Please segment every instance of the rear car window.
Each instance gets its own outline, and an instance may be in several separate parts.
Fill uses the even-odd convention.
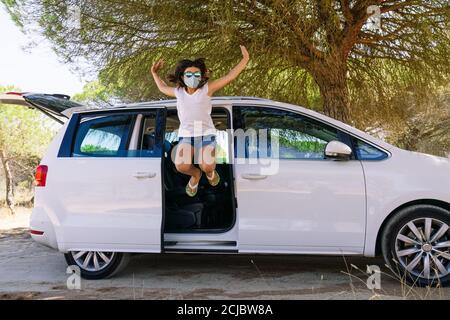
[[[76,134],[72,155],[73,157],[94,156],[119,157],[127,157],[127,147],[128,141],[131,133],[131,129],[133,121],[133,115],[128,115],[118,114],[120,115],[94,116],[86,116],[81,118]]]

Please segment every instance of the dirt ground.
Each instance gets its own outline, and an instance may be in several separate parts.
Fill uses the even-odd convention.
[[[68,290],[66,283],[69,275],[65,273],[67,266],[62,254],[33,242],[27,232],[28,210],[22,210],[16,218],[0,216],[0,299],[450,299],[450,288],[422,288],[410,287],[395,279],[391,275],[383,266],[383,260],[357,257],[336,257],[245,255],[145,254],[134,256],[125,270],[112,279],[102,280],[81,280],[81,289]],[[381,281],[381,290],[369,290],[366,285],[368,276],[365,272],[367,265],[377,265],[382,268]]]

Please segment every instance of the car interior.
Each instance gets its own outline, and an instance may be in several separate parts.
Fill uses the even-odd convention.
[[[209,184],[204,173],[199,184],[197,194],[193,197],[188,196],[185,191],[185,187],[191,176],[178,172],[172,159],[171,154],[178,144],[177,131],[179,127],[179,120],[175,109],[167,109],[163,159],[164,173],[164,195],[165,199],[164,232],[169,233],[214,232],[225,232],[234,225],[235,217],[235,203],[232,170],[230,158],[230,142],[229,131],[225,130],[230,127],[230,119],[229,114],[225,108],[214,108],[211,114],[215,126],[218,131],[216,138],[217,143],[216,150],[216,169],[221,178],[220,183],[214,187]]]

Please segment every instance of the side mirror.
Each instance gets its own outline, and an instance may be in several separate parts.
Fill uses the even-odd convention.
[[[351,156],[352,152],[352,149],[347,145],[339,141],[334,140],[329,142],[326,146],[325,151],[325,156],[326,158],[330,158],[338,160],[349,160]]]

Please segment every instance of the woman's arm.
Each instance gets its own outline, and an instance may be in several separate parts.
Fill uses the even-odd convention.
[[[210,96],[216,91],[222,88],[236,78],[246,66],[249,60],[249,55],[247,50],[244,45],[243,47],[242,45],[240,46],[243,58],[242,59],[228,74],[223,77],[220,78],[212,81],[208,83],[208,89],[209,87],[208,94]]]
[[[157,73],[162,66],[164,61],[161,58],[160,60],[153,64],[151,68],[151,72],[155,82],[159,90],[163,93],[169,96],[174,97],[175,97],[175,88],[167,85],[159,76]]]

